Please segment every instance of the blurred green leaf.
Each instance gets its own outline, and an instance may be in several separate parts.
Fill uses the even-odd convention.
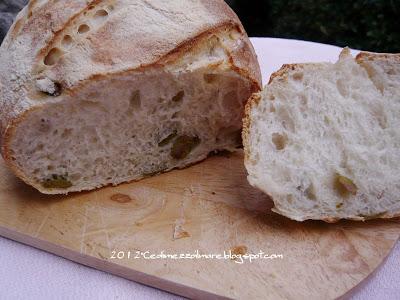
[[[400,52],[400,0],[358,0],[350,1],[340,0],[336,1],[324,0],[257,0],[253,1],[243,0],[232,0],[227,1],[238,14],[250,36],[264,36],[300,39],[351,47],[358,49],[379,52]]]

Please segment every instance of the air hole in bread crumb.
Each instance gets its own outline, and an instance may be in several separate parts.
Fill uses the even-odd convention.
[[[388,75],[396,75],[396,71],[392,68],[393,69],[389,69],[387,72]]]
[[[73,40],[71,36],[69,35],[65,35],[62,41],[62,45],[64,48],[68,48],[71,47],[71,46],[73,42]]]
[[[359,75],[360,73],[360,68],[357,64],[357,66],[352,68],[352,74],[355,75]]]
[[[387,119],[385,115],[381,115],[383,116],[378,116],[378,121],[379,125],[382,129],[386,129],[387,127]]]
[[[140,92],[139,90],[135,90],[132,94],[129,101],[129,109],[132,110],[137,110],[141,108],[141,99]]]
[[[96,158],[94,162],[95,165],[100,165],[104,163],[104,159],[100,157],[98,158]]]
[[[293,74],[293,79],[297,81],[299,81],[303,80],[304,74],[300,72],[296,73]]]
[[[232,31],[229,35],[229,37],[231,40],[235,40],[239,39],[240,35],[240,33],[236,31],[233,32]]]
[[[339,79],[336,84],[337,86],[337,88],[339,92],[343,97],[347,97],[348,93],[348,92],[345,82],[343,80]]]
[[[63,53],[60,49],[56,48],[52,48],[44,59],[44,64],[48,66],[51,66],[57,63],[57,62],[63,54]]]
[[[204,81],[209,84],[211,84],[217,81],[218,77],[218,75],[216,74],[204,74]]]
[[[300,107],[299,107],[301,112],[302,112],[304,117],[307,118],[307,116],[306,112],[308,111],[307,107],[308,101],[307,97],[303,94],[300,94],[299,97],[300,103]]]
[[[41,121],[39,125],[39,132],[46,133],[50,131],[51,127],[50,121],[48,120],[41,119]]]
[[[231,91],[229,92],[223,96],[223,102],[222,104],[225,109],[234,111],[235,110],[237,106],[237,101],[236,103],[237,97],[237,92],[235,91]]]
[[[180,91],[179,93],[172,98],[172,102],[179,103],[181,103],[182,102],[185,95],[185,92],[184,91]]]
[[[105,18],[109,15],[107,11],[103,9],[101,9],[97,11],[94,16],[95,19],[101,19]]]
[[[226,127],[219,129],[216,139],[217,144],[218,143],[222,141],[234,141],[239,143],[239,134],[241,137],[241,129],[240,131],[236,128],[232,126],[228,127]]]
[[[387,128],[388,120],[383,108],[384,107],[373,107],[375,108],[371,108],[372,117],[377,121],[380,127],[380,128],[385,129]]]
[[[281,107],[277,109],[277,114],[278,116],[281,120],[282,125],[285,129],[290,131],[293,132],[295,131],[295,127],[294,122],[289,113],[285,108]]]
[[[81,179],[81,175],[79,174],[74,174],[70,175],[70,180],[73,181],[77,181]]]
[[[111,10],[109,11],[114,10],[114,6],[113,5],[110,5],[108,6],[108,10]]]
[[[277,150],[280,151],[285,149],[287,144],[288,139],[286,135],[287,134],[283,134],[275,133],[272,136],[272,141],[274,144]]]
[[[64,130],[61,136],[62,138],[66,138],[72,135],[73,129],[67,129],[69,128],[65,129]]]
[[[88,32],[90,31],[90,27],[86,24],[83,24],[79,26],[78,31],[79,34],[83,34]]]
[[[219,40],[217,36],[214,35],[209,39],[208,44],[209,50],[209,54],[210,56],[214,56],[216,50],[219,43]]]

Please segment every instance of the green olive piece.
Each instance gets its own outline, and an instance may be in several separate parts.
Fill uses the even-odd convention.
[[[335,174],[334,183],[334,187],[337,192],[342,196],[344,197],[350,195],[348,194],[356,195],[358,190],[357,186],[356,186],[352,180],[348,178],[337,173]]]
[[[72,187],[72,183],[66,178],[66,175],[61,175],[53,174],[51,178],[46,179],[42,182],[42,186],[45,188],[50,189],[67,189],[71,187]]]
[[[184,135],[186,136],[181,136],[176,139],[171,150],[171,156],[175,159],[180,160],[185,158],[199,145],[201,141],[198,137],[194,137],[188,136]]]
[[[274,133],[272,136],[272,141],[274,144],[277,150],[280,151],[285,149],[287,142],[287,136],[284,134]]]
[[[313,184],[311,183],[305,191],[305,195],[311,200],[315,200],[317,199],[315,189]]]

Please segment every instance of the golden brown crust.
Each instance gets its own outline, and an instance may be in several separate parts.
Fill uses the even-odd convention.
[[[243,124],[242,137],[244,149],[244,160],[247,161],[250,159],[250,147],[249,140],[251,121],[251,110],[254,106],[258,104],[261,99],[261,95],[260,92],[258,93],[253,93],[253,94],[249,99],[246,104],[245,108],[245,112],[243,120]]]
[[[272,74],[268,83],[268,85],[273,84],[271,83],[275,80],[286,80],[287,77],[290,71],[294,71],[294,70],[303,68],[302,64],[284,64],[280,69]]]
[[[275,81],[281,81],[285,82],[287,79],[290,73],[303,70],[307,67],[319,67],[324,64],[318,63],[297,63],[295,64],[285,64],[277,71],[272,74],[269,81],[268,85],[272,84]]]
[[[357,62],[368,61],[387,60],[394,60],[400,62],[400,54],[384,53],[363,52],[361,52],[356,56],[356,60]]]

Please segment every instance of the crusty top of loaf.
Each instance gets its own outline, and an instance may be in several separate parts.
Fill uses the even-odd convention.
[[[195,45],[207,42],[206,36],[220,32],[236,32],[237,36],[233,37],[234,42],[227,51],[232,68],[242,75],[248,77],[258,88],[261,83],[261,75],[254,51],[240,22],[235,14],[223,0],[173,0],[169,1],[155,0],[96,0],[92,1],[80,0],[59,1],[51,0],[31,0],[28,5],[21,11],[0,48],[0,103],[1,133],[22,113],[35,107],[41,106],[44,102],[57,101],[57,97],[46,96],[43,92],[52,93],[58,88],[73,93],[81,85],[96,78],[133,70],[143,70],[151,66],[173,64],[185,54],[190,53]]]

